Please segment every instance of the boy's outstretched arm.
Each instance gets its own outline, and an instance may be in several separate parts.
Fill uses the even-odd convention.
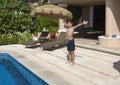
[[[85,25],[89,24],[88,23],[88,21],[83,21],[83,22],[78,24],[74,26],[73,25],[73,29],[75,29],[80,26]]]

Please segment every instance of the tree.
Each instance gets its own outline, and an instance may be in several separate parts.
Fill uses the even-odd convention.
[[[32,19],[29,13],[30,13],[30,7],[26,4],[20,1],[14,0],[1,0],[0,3],[1,1],[0,6],[0,33],[4,34],[5,33],[13,33],[18,31],[22,32],[24,30],[31,30],[33,28],[33,24]]]

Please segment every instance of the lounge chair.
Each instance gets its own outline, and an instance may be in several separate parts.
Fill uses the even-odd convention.
[[[49,42],[45,42],[41,44],[40,43],[40,47],[42,47],[44,49],[51,49],[53,47],[58,46],[65,45],[66,35],[66,33],[65,32],[61,32],[57,38],[53,40],[47,41]]]
[[[38,39],[39,40],[32,41],[34,40],[28,41],[30,42],[26,42],[23,44],[27,46],[25,47],[36,47],[37,44],[42,43],[46,41],[48,41],[48,37],[49,33],[48,31],[42,31]]]

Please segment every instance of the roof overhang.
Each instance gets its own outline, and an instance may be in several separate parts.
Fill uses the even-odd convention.
[[[77,5],[98,5],[105,4],[105,0],[51,0],[49,1],[53,4],[64,4]]]

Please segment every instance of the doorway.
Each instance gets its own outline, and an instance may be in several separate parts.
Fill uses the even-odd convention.
[[[101,5],[99,6],[94,6],[94,15],[93,24],[93,28],[94,30],[103,31],[105,32],[105,5]]]

